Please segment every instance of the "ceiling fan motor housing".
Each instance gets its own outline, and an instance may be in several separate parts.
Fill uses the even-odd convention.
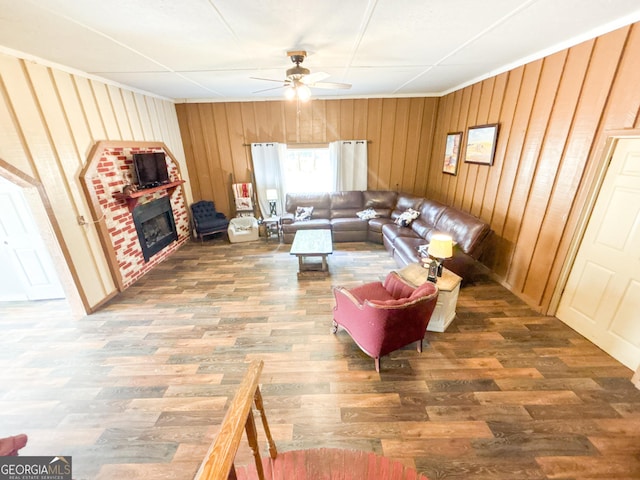
[[[291,68],[286,71],[287,78],[300,78],[306,75],[310,75],[310,70],[306,68],[300,66],[306,57],[306,51],[293,51],[287,52],[290,57],[292,62],[296,64],[296,66]]]
[[[300,78],[303,76],[308,75],[310,74],[310,70],[306,68],[296,65],[296,66],[291,68],[286,71],[286,74],[288,78]]]

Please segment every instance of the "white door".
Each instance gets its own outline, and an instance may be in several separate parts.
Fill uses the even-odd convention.
[[[618,141],[567,283],[556,316],[625,365],[634,370],[640,365],[640,139],[623,139]]]
[[[0,301],[37,300],[60,298],[65,296],[49,254],[43,243],[37,227],[20,188],[5,180],[0,177],[0,278]]]

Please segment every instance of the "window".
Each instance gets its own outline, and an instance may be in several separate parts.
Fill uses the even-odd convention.
[[[329,152],[329,147],[325,148],[287,148],[286,155],[282,167],[282,174],[285,192],[328,192],[333,190],[334,181]]]

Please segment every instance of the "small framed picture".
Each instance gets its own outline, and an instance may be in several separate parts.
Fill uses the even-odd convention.
[[[486,165],[492,165],[493,163],[497,138],[498,132],[498,124],[480,125],[479,126],[469,127],[467,135],[467,143],[465,151],[465,163],[474,163]]]
[[[458,164],[463,133],[461,132],[454,132],[452,133],[448,133],[446,138],[445,153],[443,167],[443,172],[449,174],[456,175]]]

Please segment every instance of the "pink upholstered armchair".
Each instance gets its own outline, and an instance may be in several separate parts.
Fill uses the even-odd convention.
[[[339,326],[343,327],[366,354],[374,358],[376,371],[380,372],[380,357],[411,343],[418,342],[418,351],[422,353],[422,341],[435,306],[439,289],[433,284],[428,282],[416,288],[406,282],[395,272],[390,272],[384,282],[372,282],[348,290],[343,287],[334,287],[335,305],[332,333],[336,333]]]

